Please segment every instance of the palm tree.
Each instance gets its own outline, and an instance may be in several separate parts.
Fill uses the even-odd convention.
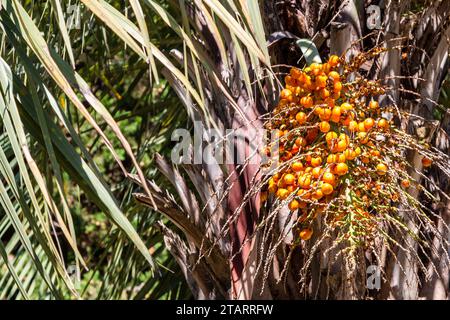
[[[260,193],[264,180],[259,154],[253,147],[265,144],[259,130],[277,102],[282,77],[288,72],[287,66],[303,66],[314,58],[336,54],[353,58],[375,46],[387,47],[387,51],[362,65],[358,73],[368,79],[380,79],[387,88],[382,104],[395,105],[405,116],[396,118],[398,125],[432,146],[444,164],[448,162],[448,109],[437,102],[448,70],[449,3],[445,1],[319,1],[249,1],[185,0],[160,2],[149,0],[127,2],[96,0],[82,0],[80,29],[68,30],[63,6],[57,1],[50,1],[48,6],[34,6],[30,1],[4,0],[0,11],[1,41],[0,106],[2,110],[1,192],[0,251],[2,259],[0,287],[4,297],[28,298],[38,291],[41,296],[57,298],[87,296],[76,288],[67,263],[73,260],[76,272],[94,262],[85,262],[76,231],[74,203],[95,205],[112,223],[98,259],[109,262],[101,270],[100,298],[129,298],[180,297],[189,295],[180,280],[183,276],[192,295],[199,299],[234,298],[238,299],[277,298],[356,298],[435,299],[448,297],[448,266],[446,256],[449,216],[448,169],[437,165],[429,178],[423,174],[418,151],[407,154],[411,176],[434,192],[435,198],[430,201],[425,192],[411,191],[413,199],[424,201],[434,224],[426,225],[406,215],[403,219],[408,232],[389,230],[393,245],[380,244],[374,251],[375,259],[360,247],[355,255],[358,268],[350,270],[344,260],[335,259],[341,247],[329,251],[324,243],[290,246],[295,236],[289,226],[289,211],[271,200],[261,206]],[[211,131],[198,131],[195,122],[214,130],[244,162],[235,158],[225,165],[213,157],[207,163],[194,161],[200,149],[218,137]],[[167,138],[175,128],[190,127],[192,135],[206,135],[203,145],[192,145],[183,163],[171,163],[171,150],[176,144]],[[381,291],[366,290],[365,266],[380,263],[384,276]],[[378,30],[367,24],[369,5],[379,5],[381,16]],[[138,118],[142,122],[136,135],[128,138],[123,132]],[[143,272],[150,274],[142,283],[138,275]],[[108,153],[110,164],[98,158]],[[119,65],[107,65],[109,56]],[[228,128],[241,137],[226,134]],[[165,271],[176,268],[175,274]]]

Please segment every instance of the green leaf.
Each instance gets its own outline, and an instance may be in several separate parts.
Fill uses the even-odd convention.
[[[314,43],[311,41],[307,39],[300,39],[296,41],[297,46],[300,48],[307,63],[308,66],[312,63],[322,63],[319,53]]]

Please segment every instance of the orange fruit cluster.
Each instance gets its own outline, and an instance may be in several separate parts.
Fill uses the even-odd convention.
[[[278,143],[279,162],[276,170],[268,181],[267,190],[279,200],[287,200],[290,211],[299,210],[300,238],[304,240],[310,239],[312,234],[312,219],[329,207],[332,200],[338,197],[344,199],[345,205],[333,208],[332,221],[342,220],[353,211],[352,217],[370,218],[369,209],[360,198],[362,193],[367,197],[368,191],[361,190],[380,180],[379,196],[381,203],[388,192],[396,192],[383,187],[382,182],[388,180],[388,164],[385,160],[385,150],[377,137],[386,137],[391,128],[390,122],[382,116],[379,104],[374,97],[383,92],[375,82],[359,81],[347,82],[343,75],[347,74],[340,58],[332,54],[326,63],[313,63],[304,69],[292,68],[285,78],[285,87],[280,93],[280,100],[267,127],[272,132],[276,132],[274,142]],[[350,197],[344,195],[346,187],[350,190]],[[404,188],[409,186],[409,180],[401,183]],[[364,188],[357,189],[362,180]],[[267,148],[268,155],[274,149]]]

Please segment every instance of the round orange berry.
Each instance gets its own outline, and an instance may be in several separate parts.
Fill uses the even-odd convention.
[[[425,167],[430,167],[432,163],[432,160],[429,158],[426,157],[422,158],[422,165]]]
[[[333,191],[333,186],[329,183],[323,183],[321,187],[321,189],[324,195],[328,195],[332,193]]]
[[[381,175],[385,175],[387,171],[387,166],[383,163],[379,163],[378,165],[377,163],[376,170],[377,174]]]
[[[330,126],[329,122],[325,121],[322,121],[321,123],[320,121],[319,128],[322,133],[326,133],[329,132],[331,127]]]
[[[337,174],[341,176],[346,174],[348,171],[348,166],[344,163],[338,163],[336,166],[335,171]]]
[[[307,228],[302,230],[301,230],[299,235],[301,239],[306,241],[310,239],[313,233],[313,230],[311,228]]]

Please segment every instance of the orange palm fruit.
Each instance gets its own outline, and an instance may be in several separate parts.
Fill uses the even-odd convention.
[[[321,115],[319,115],[320,120],[325,121],[327,121],[331,119],[331,115],[332,113],[331,109],[325,108],[323,110],[323,114]]]
[[[310,175],[301,175],[298,180],[298,184],[301,188],[306,189],[308,189],[310,186],[311,180],[309,176]]]
[[[283,188],[279,188],[276,194],[277,197],[282,200],[286,199],[289,195],[289,191],[288,190]]]
[[[324,196],[323,192],[319,189],[318,189],[313,192],[311,197],[315,200],[319,200]]]
[[[323,114],[323,110],[325,110],[321,107],[316,107],[314,110],[314,114],[318,116],[322,115]]]
[[[303,112],[298,112],[296,115],[296,119],[297,121],[300,125],[306,123],[307,117],[307,115]]]
[[[338,138],[338,136],[336,132],[332,131],[331,131],[326,134],[326,142],[330,145],[333,140]]]
[[[298,137],[297,139],[296,137],[295,143],[298,147],[302,147],[306,146],[307,142],[305,141],[307,140],[302,137]]]
[[[337,162],[337,155],[333,154],[330,154],[329,156],[328,154],[327,161],[328,164],[335,163]]]
[[[293,78],[298,79],[301,77],[302,73],[301,69],[293,68],[290,70],[290,74]]]
[[[340,92],[342,89],[342,83],[340,81],[336,81],[333,85],[333,91],[336,92]]]
[[[330,96],[330,93],[328,89],[324,88],[323,88],[321,89],[320,90],[320,97],[325,100],[327,98]]]
[[[283,178],[284,183],[287,185],[293,185],[295,182],[295,176],[292,174],[286,174]]]
[[[432,160],[430,158],[424,157],[421,161],[423,166],[426,167],[430,167],[432,163]]]
[[[354,132],[358,131],[358,123],[356,121],[352,120],[348,125],[348,127],[349,131]]]
[[[288,206],[291,211],[293,211],[297,210],[300,206],[300,202],[298,200],[294,199],[289,203],[289,205]]]
[[[292,170],[295,172],[303,171],[304,169],[304,167],[302,163],[298,161],[294,162],[291,166]]]
[[[330,97],[326,99],[325,100],[324,102],[329,106],[327,107],[333,108],[335,105],[335,99],[334,99]]]
[[[331,55],[328,61],[328,64],[332,67],[334,67],[338,65],[340,61],[339,57],[336,55]]]
[[[406,179],[403,179],[401,182],[401,186],[405,188],[408,188],[410,185],[410,180]]]
[[[377,101],[371,100],[369,103],[369,108],[373,110],[375,110],[379,108],[379,105]]]
[[[387,129],[389,128],[389,124],[387,120],[383,118],[380,118],[382,119],[378,120],[377,124],[378,128],[383,129]]]
[[[322,163],[322,158],[320,157],[315,157],[311,159],[311,164],[313,167],[317,167],[321,165]]]
[[[344,154],[347,160],[353,160],[356,156],[356,152],[354,150],[350,149],[346,149],[344,152]]]
[[[312,173],[311,171],[313,177],[317,179],[318,178],[319,178],[322,173],[323,169],[320,167],[315,167],[314,169],[313,167]]]
[[[340,140],[337,142],[336,149],[336,150],[340,152],[344,151],[347,147],[348,145],[346,141],[344,140]]]
[[[281,99],[286,99],[290,100],[289,99],[292,95],[292,94],[291,90],[287,89],[283,89],[280,94]]]
[[[306,241],[310,239],[313,233],[313,230],[311,228],[307,228],[302,230],[301,230],[299,235],[301,239]]]
[[[358,131],[360,132],[364,132],[368,131],[366,130],[364,122],[360,122],[359,124],[358,122]]]
[[[339,154],[335,155],[338,157],[336,159],[338,163],[344,163],[346,160],[346,158],[344,154]]]
[[[333,186],[329,183],[323,183],[321,187],[321,189],[324,195],[328,195],[332,193],[333,191]]]
[[[380,163],[378,164],[377,164],[376,168],[376,172],[380,175],[385,175],[387,171],[387,167],[384,163]]]
[[[366,118],[364,121],[364,126],[366,130],[370,130],[374,125],[375,123],[373,119],[371,118]]]
[[[332,116],[340,116],[342,112],[342,111],[341,107],[337,106],[335,106],[334,108],[333,106],[332,112]]]
[[[301,98],[300,103],[303,107],[308,108],[309,108],[313,105],[313,101],[311,97],[310,96],[306,96]]]
[[[330,172],[325,172],[322,177],[322,181],[328,183],[332,185],[335,183],[335,178],[334,174],[333,174]]]
[[[330,71],[328,75],[331,78],[335,81],[339,81],[340,80],[340,76],[338,72],[334,71]]]
[[[327,83],[327,79],[329,78],[325,75],[319,75],[316,79],[316,86],[322,88],[326,87]]]
[[[346,174],[348,171],[348,166],[344,163],[338,163],[336,166],[335,170],[337,174],[341,176]]]
[[[362,144],[366,144],[369,140],[368,141],[369,137],[367,133],[368,132],[359,132],[358,135],[358,137],[360,141]]]
[[[319,126],[319,130],[323,133],[325,133],[329,132],[331,127],[330,126],[329,122],[325,121],[321,121],[323,122],[320,122]]]

